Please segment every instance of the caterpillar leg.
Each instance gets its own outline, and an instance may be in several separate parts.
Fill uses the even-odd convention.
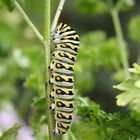
[[[54,92],[51,92],[50,97],[50,98],[54,99],[55,97],[55,96]]]
[[[55,110],[56,106],[55,101],[53,101],[49,108],[52,110]]]
[[[49,81],[49,84],[54,84],[54,76],[52,75]]]

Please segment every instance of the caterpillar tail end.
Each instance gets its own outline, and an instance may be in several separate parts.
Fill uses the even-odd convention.
[[[65,134],[67,132],[60,131],[56,126],[53,130],[53,134],[58,136],[61,135]]]

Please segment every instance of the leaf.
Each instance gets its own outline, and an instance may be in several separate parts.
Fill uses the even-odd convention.
[[[128,92],[124,92],[116,96],[117,100],[117,105],[120,106],[125,106],[129,104],[127,103],[131,103],[130,102],[135,100],[139,95],[140,97],[139,93],[131,92],[132,93]]]
[[[36,129],[40,129],[41,125],[40,124],[45,122],[46,124],[47,120],[47,116],[46,109],[48,108],[47,105],[46,101],[46,97],[36,97],[38,98],[34,98],[34,100],[32,104],[32,106],[34,109],[34,113],[31,120],[32,127]]]
[[[7,129],[9,130],[4,131],[1,137],[0,136],[0,140],[16,140],[16,139],[18,132],[18,131],[20,127],[19,125],[17,125],[13,126],[14,127]]]
[[[48,135],[46,132],[48,128],[47,125],[47,111],[48,105],[47,107],[46,97],[36,97],[38,98],[34,98],[32,105],[32,106],[34,109],[34,114],[33,114],[30,122],[32,127],[34,130],[34,136],[39,139],[44,140],[48,139],[47,138],[47,134]]]
[[[110,114],[105,113],[101,108],[100,110],[100,106],[95,103],[88,98],[82,97],[78,95],[76,95],[76,105],[75,103],[76,108],[75,111],[79,117],[80,114],[80,118],[79,121],[74,124],[73,123],[72,129],[75,134],[76,138],[80,139],[82,134],[82,137],[91,139],[91,136],[98,140],[99,139],[105,139],[106,136],[109,139],[120,140],[124,138],[125,139],[130,139],[130,140],[136,137],[139,138],[140,138],[139,133],[140,125],[140,121],[137,121],[127,114],[118,112],[116,113],[108,113]],[[89,130],[87,133],[87,129]]]
[[[102,45],[100,49],[100,58],[98,59],[102,60],[103,65],[110,68],[116,68],[117,70],[117,66],[118,68],[121,62],[120,52],[117,44],[117,39],[115,37],[113,38],[113,37],[106,40],[105,41]]]
[[[134,88],[134,84],[135,80],[131,79],[129,79],[124,82],[118,85],[115,85],[112,87],[122,91],[127,91]]]
[[[118,85],[114,86],[113,87],[119,90],[124,91],[122,93],[116,96],[117,100],[117,105],[120,106],[124,106],[129,105],[129,107],[133,110],[140,112],[139,105],[140,107],[140,74],[139,76],[140,72],[140,67],[139,65],[135,63],[136,64],[133,64],[134,67],[130,69],[129,68],[130,72],[134,73],[134,75],[132,75],[131,79],[129,79]]]
[[[140,66],[138,64],[134,63],[133,66],[135,68],[129,68],[129,71],[136,74],[140,74]]]

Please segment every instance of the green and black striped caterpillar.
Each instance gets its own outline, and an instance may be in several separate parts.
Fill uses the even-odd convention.
[[[53,131],[54,135],[61,135],[66,133],[70,127],[70,123],[71,123],[73,117],[74,97],[74,62],[75,64],[77,54],[79,50],[79,37],[76,32],[76,31],[66,24],[60,23],[60,25],[56,28],[54,32],[51,33],[51,41],[54,45],[54,50],[52,54],[52,60],[50,65],[49,68],[51,71],[52,75],[49,82],[52,84],[52,89],[50,97],[54,100],[53,101],[50,107],[50,109],[54,110],[55,118],[55,127]]]

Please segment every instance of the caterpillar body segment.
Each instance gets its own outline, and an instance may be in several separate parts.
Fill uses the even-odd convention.
[[[54,134],[57,135],[61,135],[66,133],[70,127],[70,123],[68,123],[58,122],[60,121],[56,122],[54,130]]]
[[[61,86],[68,86],[72,87],[73,85],[74,80],[73,75],[71,75],[69,76],[56,73],[53,73],[51,78],[50,79],[50,83],[54,85]]]
[[[77,54],[79,50],[79,43],[80,45],[79,37],[75,30],[73,30],[70,26],[66,24],[60,23],[53,33],[52,31],[50,36],[51,38],[51,42],[54,44],[51,63],[49,67],[50,70],[52,75],[50,79],[49,83],[52,84],[52,88],[51,92],[50,97],[53,100],[51,106],[50,104],[50,109],[54,110],[54,112],[55,124],[53,132],[56,135],[62,135],[66,133],[69,129],[72,121],[73,116],[74,98],[74,64],[76,60]]]
[[[74,102],[75,101],[69,101],[57,99],[55,99],[55,102],[54,100],[50,107],[51,111],[52,110],[64,112],[68,112],[72,113],[73,112]]]
[[[52,60],[52,61],[49,68],[52,72],[56,73],[60,73],[73,74],[74,72],[74,65],[68,64],[66,62],[62,62],[58,60]]]
[[[69,123],[59,122],[59,120],[56,124],[58,128],[66,130],[68,130],[70,127]]]
[[[63,112],[63,113],[60,111],[56,111],[55,114],[55,120],[58,120],[60,122],[71,123],[73,117],[73,113],[69,112],[71,113],[65,112],[67,113]]]
[[[60,128],[57,126],[57,122],[56,121],[55,127],[53,131],[54,134],[57,135],[62,135],[64,134],[69,130]]]
[[[58,51],[54,51],[52,54],[52,59],[60,60],[61,62],[61,60],[68,63],[73,64],[74,64],[74,63],[76,60],[76,56],[69,53],[68,52],[60,51],[56,50]]]
[[[71,53],[75,55],[77,55],[77,53],[79,50],[79,46],[74,45],[70,43],[62,44],[64,43],[55,45],[55,50],[59,50]]]
[[[62,99],[69,100],[73,100],[74,98],[74,88],[72,87],[73,88],[69,88],[56,86],[54,88],[53,86],[50,97],[53,98]]]

